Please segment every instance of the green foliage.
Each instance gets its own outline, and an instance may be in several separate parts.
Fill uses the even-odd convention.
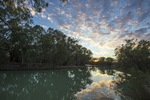
[[[115,49],[115,54],[116,54],[119,66],[120,66],[127,69],[130,68],[136,68],[140,70],[145,71],[148,69],[150,69],[150,63],[149,65],[150,59],[150,41],[143,40],[139,41],[135,40],[136,39],[132,39],[130,40],[126,40],[126,44],[123,44],[122,46]]]

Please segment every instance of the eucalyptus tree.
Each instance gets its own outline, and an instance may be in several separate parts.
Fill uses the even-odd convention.
[[[31,28],[31,32],[30,37],[31,37],[30,41],[31,39],[30,46],[28,49],[27,55],[28,57],[27,62],[39,62],[39,63],[43,61],[44,57],[42,56],[44,56],[43,52],[44,54],[42,41],[44,34],[45,36],[46,32],[43,27],[39,26],[40,25],[36,25]]]
[[[3,39],[1,40],[5,40],[3,44],[7,44],[7,47],[6,49],[4,45],[0,45],[3,47],[3,50],[7,49],[7,51],[8,56],[10,56],[10,60],[13,61],[13,60],[18,61],[19,61],[20,57],[18,56],[22,55],[22,62],[24,62],[24,56],[23,58],[24,53],[22,45],[24,38],[28,35],[24,34],[27,28],[32,22],[31,17],[32,19],[32,17],[30,13],[28,8],[27,10],[24,6],[18,5],[17,6],[13,0],[2,0],[0,3],[0,10],[1,14],[0,19],[0,26],[1,28],[0,33]]]
[[[138,69],[142,71],[147,71],[145,70],[150,69],[150,64],[149,66],[150,58],[150,41],[144,40],[136,41],[138,40],[132,39],[130,40],[126,40],[126,43],[119,47],[115,49],[115,52],[119,65],[123,67],[124,68],[128,69],[130,68],[134,68]]]
[[[79,42],[75,39],[70,37],[67,37],[66,42],[67,46],[66,50],[67,50],[66,58],[67,57],[65,62],[63,63],[65,64],[68,65],[66,64],[70,65],[74,65],[75,63],[76,47],[76,46],[78,43]]]
[[[88,63],[91,58],[92,54],[92,52],[91,51],[81,45],[77,45],[79,44],[75,45],[76,50],[75,48],[76,52],[75,53],[75,61],[76,63],[74,64],[79,65],[83,65],[87,63],[87,61]]]
[[[66,40],[67,36],[63,33],[60,31],[56,30],[52,33],[53,45],[54,43],[53,49],[54,47],[53,52],[54,56],[53,57],[53,61],[54,65],[62,65],[65,61],[67,59],[66,54],[67,56],[67,47]]]

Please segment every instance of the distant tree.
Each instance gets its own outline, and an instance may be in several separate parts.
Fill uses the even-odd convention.
[[[100,62],[104,62],[105,61],[105,57],[101,57],[99,58]]]
[[[134,39],[130,39],[132,40],[126,40],[126,43],[119,47],[115,49],[115,52],[119,65],[125,68],[131,68],[133,67],[138,69],[144,71],[147,69],[150,69],[150,63],[149,65],[150,59],[150,41],[142,40],[138,41]]]
[[[106,64],[109,66],[111,66],[113,63],[114,59],[110,57],[107,57],[105,60]]]
[[[107,61],[105,62],[113,62],[115,60],[113,58],[109,57],[108,56],[105,60]]]

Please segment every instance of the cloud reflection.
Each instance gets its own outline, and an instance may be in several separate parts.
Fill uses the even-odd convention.
[[[92,74],[91,78],[93,81],[93,83],[92,84],[87,86],[87,88],[80,91],[75,94],[75,96],[77,99],[78,100],[121,100],[120,96],[116,95],[114,90],[113,89],[115,85],[113,83],[113,76],[105,74],[101,74],[99,70],[96,69],[96,71],[91,71],[91,76]]]

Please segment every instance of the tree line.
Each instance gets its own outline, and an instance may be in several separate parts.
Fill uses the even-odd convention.
[[[115,59],[111,57],[100,57],[98,58],[93,58],[90,60],[90,64],[102,67],[103,66],[107,67],[106,66],[112,67],[111,66],[115,63]]]
[[[30,62],[35,63],[49,63],[52,65],[84,65],[91,58],[92,54],[92,52],[78,43],[76,39],[69,37],[60,31],[58,30],[54,30],[53,28],[49,28],[46,30],[42,27],[39,25],[33,25],[32,15],[31,14],[29,10],[26,6],[22,6],[24,3],[24,1],[6,0],[7,1],[3,0],[0,3],[0,13],[1,11],[0,20],[0,62],[15,62],[26,63]],[[41,2],[40,1],[41,4],[37,6],[33,6],[37,9],[36,7],[43,7]]]

